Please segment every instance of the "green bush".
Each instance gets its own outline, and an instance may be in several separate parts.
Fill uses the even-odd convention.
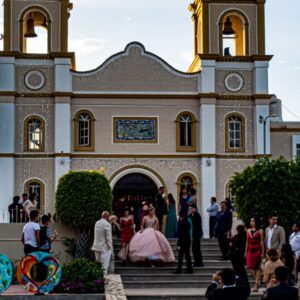
[[[101,263],[97,262],[92,262],[85,258],[81,258],[75,260],[69,264],[63,267],[62,272],[62,278],[60,283],[56,289],[56,293],[76,293],[80,294],[87,293],[104,293],[104,272]]]
[[[300,220],[300,161],[298,160],[289,162],[282,158],[276,160],[264,159],[259,160],[254,166],[247,167],[243,172],[235,174],[232,179],[232,188],[235,195],[235,203],[239,217],[248,225],[250,221],[251,217],[255,217],[260,221],[263,228],[268,227],[268,215],[272,212],[277,214],[279,218],[279,225],[280,223],[288,232],[295,221]]]
[[[94,225],[97,220],[99,220],[101,212],[105,210],[111,211],[112,205],[112,192],[107,178],[103,175],[96,171],[71,171],[60,178],[56,194],[56,210],[59,220],[63,223],[83,230]]]

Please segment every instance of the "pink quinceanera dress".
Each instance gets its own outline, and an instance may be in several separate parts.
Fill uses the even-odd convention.
[[[129,257],[132,262],[138,262],[148,260],[156,260],[161,261],[167,263],[174,262],[175,260],[174,254],[172,249],[169,243],[162,233],[154,228],[158,227],[158,222],[157,218],[150,219],[149,217],[145,217],[144,227],[147,228],[142,231],[137,232],[131,240],[129,246]]]

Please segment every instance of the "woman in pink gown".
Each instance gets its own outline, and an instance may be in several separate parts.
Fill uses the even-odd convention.
[[[149,215],[144,217],[141,227],[142,229],[134,235],[130,242],[129,249],[129,257],[132,262],[149,261],[160,261],[166,263],[174,262],[175,260],[174,254],[172,249],[169,243],[162,233],[159,230],[159,223],[157,218],[155,215],[155,209],[151,208],[149,211]]]

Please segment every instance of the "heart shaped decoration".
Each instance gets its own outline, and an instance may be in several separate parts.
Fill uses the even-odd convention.
[[[52,255],[48,253],[42,252],[34,252],[23,258],[20,263],[18,267],[17,274],[17,278],[20,284],[26,289],[30,292],[36,294],[43,294],[50,293],[59,283],[61,279],[62,271],[61,265],[57,259]]]

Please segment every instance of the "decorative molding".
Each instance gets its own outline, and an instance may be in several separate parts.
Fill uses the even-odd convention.
[[[270,128],[270,131],[273,132],[292,132],[290,133],[296,132],[300,132],[300,125],[299,123],[299,128],[291,128],[285,127],[287,128]]]
[[[273,55],[261,55],[241,56],[223,56],[216,54],[199,54],[200,59],[203,60],[215,60],[219,62],[246,62],[265,61],[270,61],[273,57]]]
[[[34,183],[37,183],[40,187],[40,208],[42,209],[41,214],[43,214],[46,212],[42,210],[46,209],[45,208],[45,183],[39,179],[32,178],[32,179],[27,180],[24,184],[24,190],[30,197],[29,189],[30,185]]]
[[[42,89],[46,82],[46,80],[45,76],[41,71],[37,70],[31,70],[27,72],[24,77],[24,83],[27,88],[34,91]]]
[[[236,72],[231,72],[227,74],[226,75],[224,79],[224,85],[227,90],[231,92],[239,92],[244,86],[245,82],[244,78],[240,73]]]

